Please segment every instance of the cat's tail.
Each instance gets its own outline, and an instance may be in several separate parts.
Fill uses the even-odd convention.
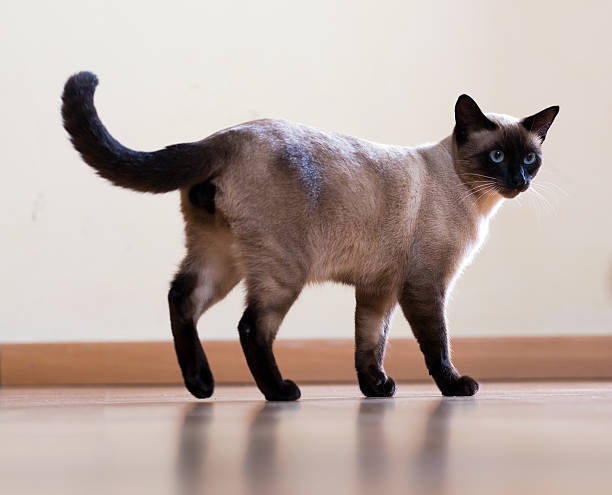
[[[92,72],[79,72],[69,78],[64,87],[62,98],[62,110],[63,124],[69,135],[74,146],[86,163],[95,169],[99,175],[109,180],[116,185],[143,192],[164,193],[205,180],[211,175],[210,159],[205,142],[175,144],[154,152],[142,152],[129,149],[112,137],[100,120],[96,111],[93,100],[95,89],[98,83],[97,77]]]

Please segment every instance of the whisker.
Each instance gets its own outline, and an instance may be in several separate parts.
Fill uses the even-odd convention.
[[[489,180],[490,181],[481,180],[472,180],[470,181],[470,185],[473,184],[490,184],[493,183]]]
[[[541,222],[545,216],[555,212],[555,210],[553,206],[547,199],[538,189],[538,184],[532,183],[527,192],[531,192],[532,194],[528,196],[532,201],[535,207],[538,214],[538,220]]]
[[[484,189],[485,189],[490,186],[491,186],[495,185],[489,182],[489,183],[478,184],[471,189],[477,191]]]
[[[554,207],[546,197],[532,185],[531,189],[536,196],[538,198],[539,198],[548,209],[548,213],[555,213],[556,211]]]
[[[492,193],[496,190],[496,185],[493,181],[489,180],[490,181],[482,181],[483,183],[477,185],[469,190],[467,194],[460,198],[460,201],[464,201],[471,197],[484,197]]]
[[[476,173],[462,173],[458,175],[462,177],[465,176],[469,176],[485,178],[485,179],[492,180],[490,176],[485,175]]]
[[[561,193],[566,197],[570,197],[570,195],[567,191],[557,184],[553,182],[544,180],[538,180],[537,183],[539,185],[544,186],[549,188],[552,187],[556,190]]]
[[[484,184],[473,188],[463,197],[466,198],[472,196],[476,196],[483,191],[491,186],[490,184]]]
[[[535,211],[538,222],[541,224],[543,219],[543,207],[540,198],[535,194],[526,194],[526,196],[529,200],[531,205]],[[532,191],[530,188],[527,192]]]

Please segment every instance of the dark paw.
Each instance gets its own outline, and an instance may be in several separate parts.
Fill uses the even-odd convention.
[[[268,401],[296,401],[301,397],[301,393],[299,387],[291,380],[284,380],[282,383],[282,387],[278,390],[270,391],[264,394]]]
[[[443,387],[441,387],[441,391],[444,396],[472,396],[478,391],[479,387],[478,383],[475,380],[468,376],[462,376],[447,384]]]
[[[381,374],[376,380],[372,377],[366,378],[359,375],[359,383],[362,393],[367,397],[391,397],[395,394],[396,388],[395,381],[391,378]]]
[[[213,394],[214,388],[214,381],[212,377],[197,375],[191,375],[189,376],[185,376],[184,379],[185,385],[191,394],[197,398],[202,399],[209,398]]]

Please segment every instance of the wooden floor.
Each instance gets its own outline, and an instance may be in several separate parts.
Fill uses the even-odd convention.
[[[213,400],[195,401],[181,387],[0,388],[0,485],[2,494],[242,494],[464,494],[612,494],[612,382],[566,382],[562,383],[484,383],[478,396],[471,399],[442,399],[431,384],[402,384],[395,399],[362,399],[355,385],[302,386],[302,399],[297,403],[265,403],[254,387],[218,387]]]

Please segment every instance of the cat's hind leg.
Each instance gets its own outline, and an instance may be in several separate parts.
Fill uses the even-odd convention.
[[[247,298],[247,307],[238,325],[240,340],[247,363],[259,389],[269,401],[293,401],[299,399],[301,394],[299,389],[293,381],[283,379],[277,365],[272,349],[273,343],[281,323],[284,317],[299,294],[303,284],[294,284],[284,283],[271,275],[264,279],[258,278],[257,282],[249,281],[247,276],[248,291]]]
[[[355,333],[355,364],[360,388],[363,394],[368,397],[390,397],[394,395],[396,389],[394,380],[386,375],[383,365],[389,323],[396,305],[396,300],[386,294],[377,294],[364,288],[356,287]]]
[[[201,315],[214,304],[224,298],[235,285],[240,281],[240,277],[229,256],[212,256],[205,260],[191,253],[186,257],[172,283],[168,296],[171,324],[175,349],[185,384],[188,390],[197,398],[206,398],[212,395],[214,387],[214,380],[203,348],[198,336],[196,325]]]

